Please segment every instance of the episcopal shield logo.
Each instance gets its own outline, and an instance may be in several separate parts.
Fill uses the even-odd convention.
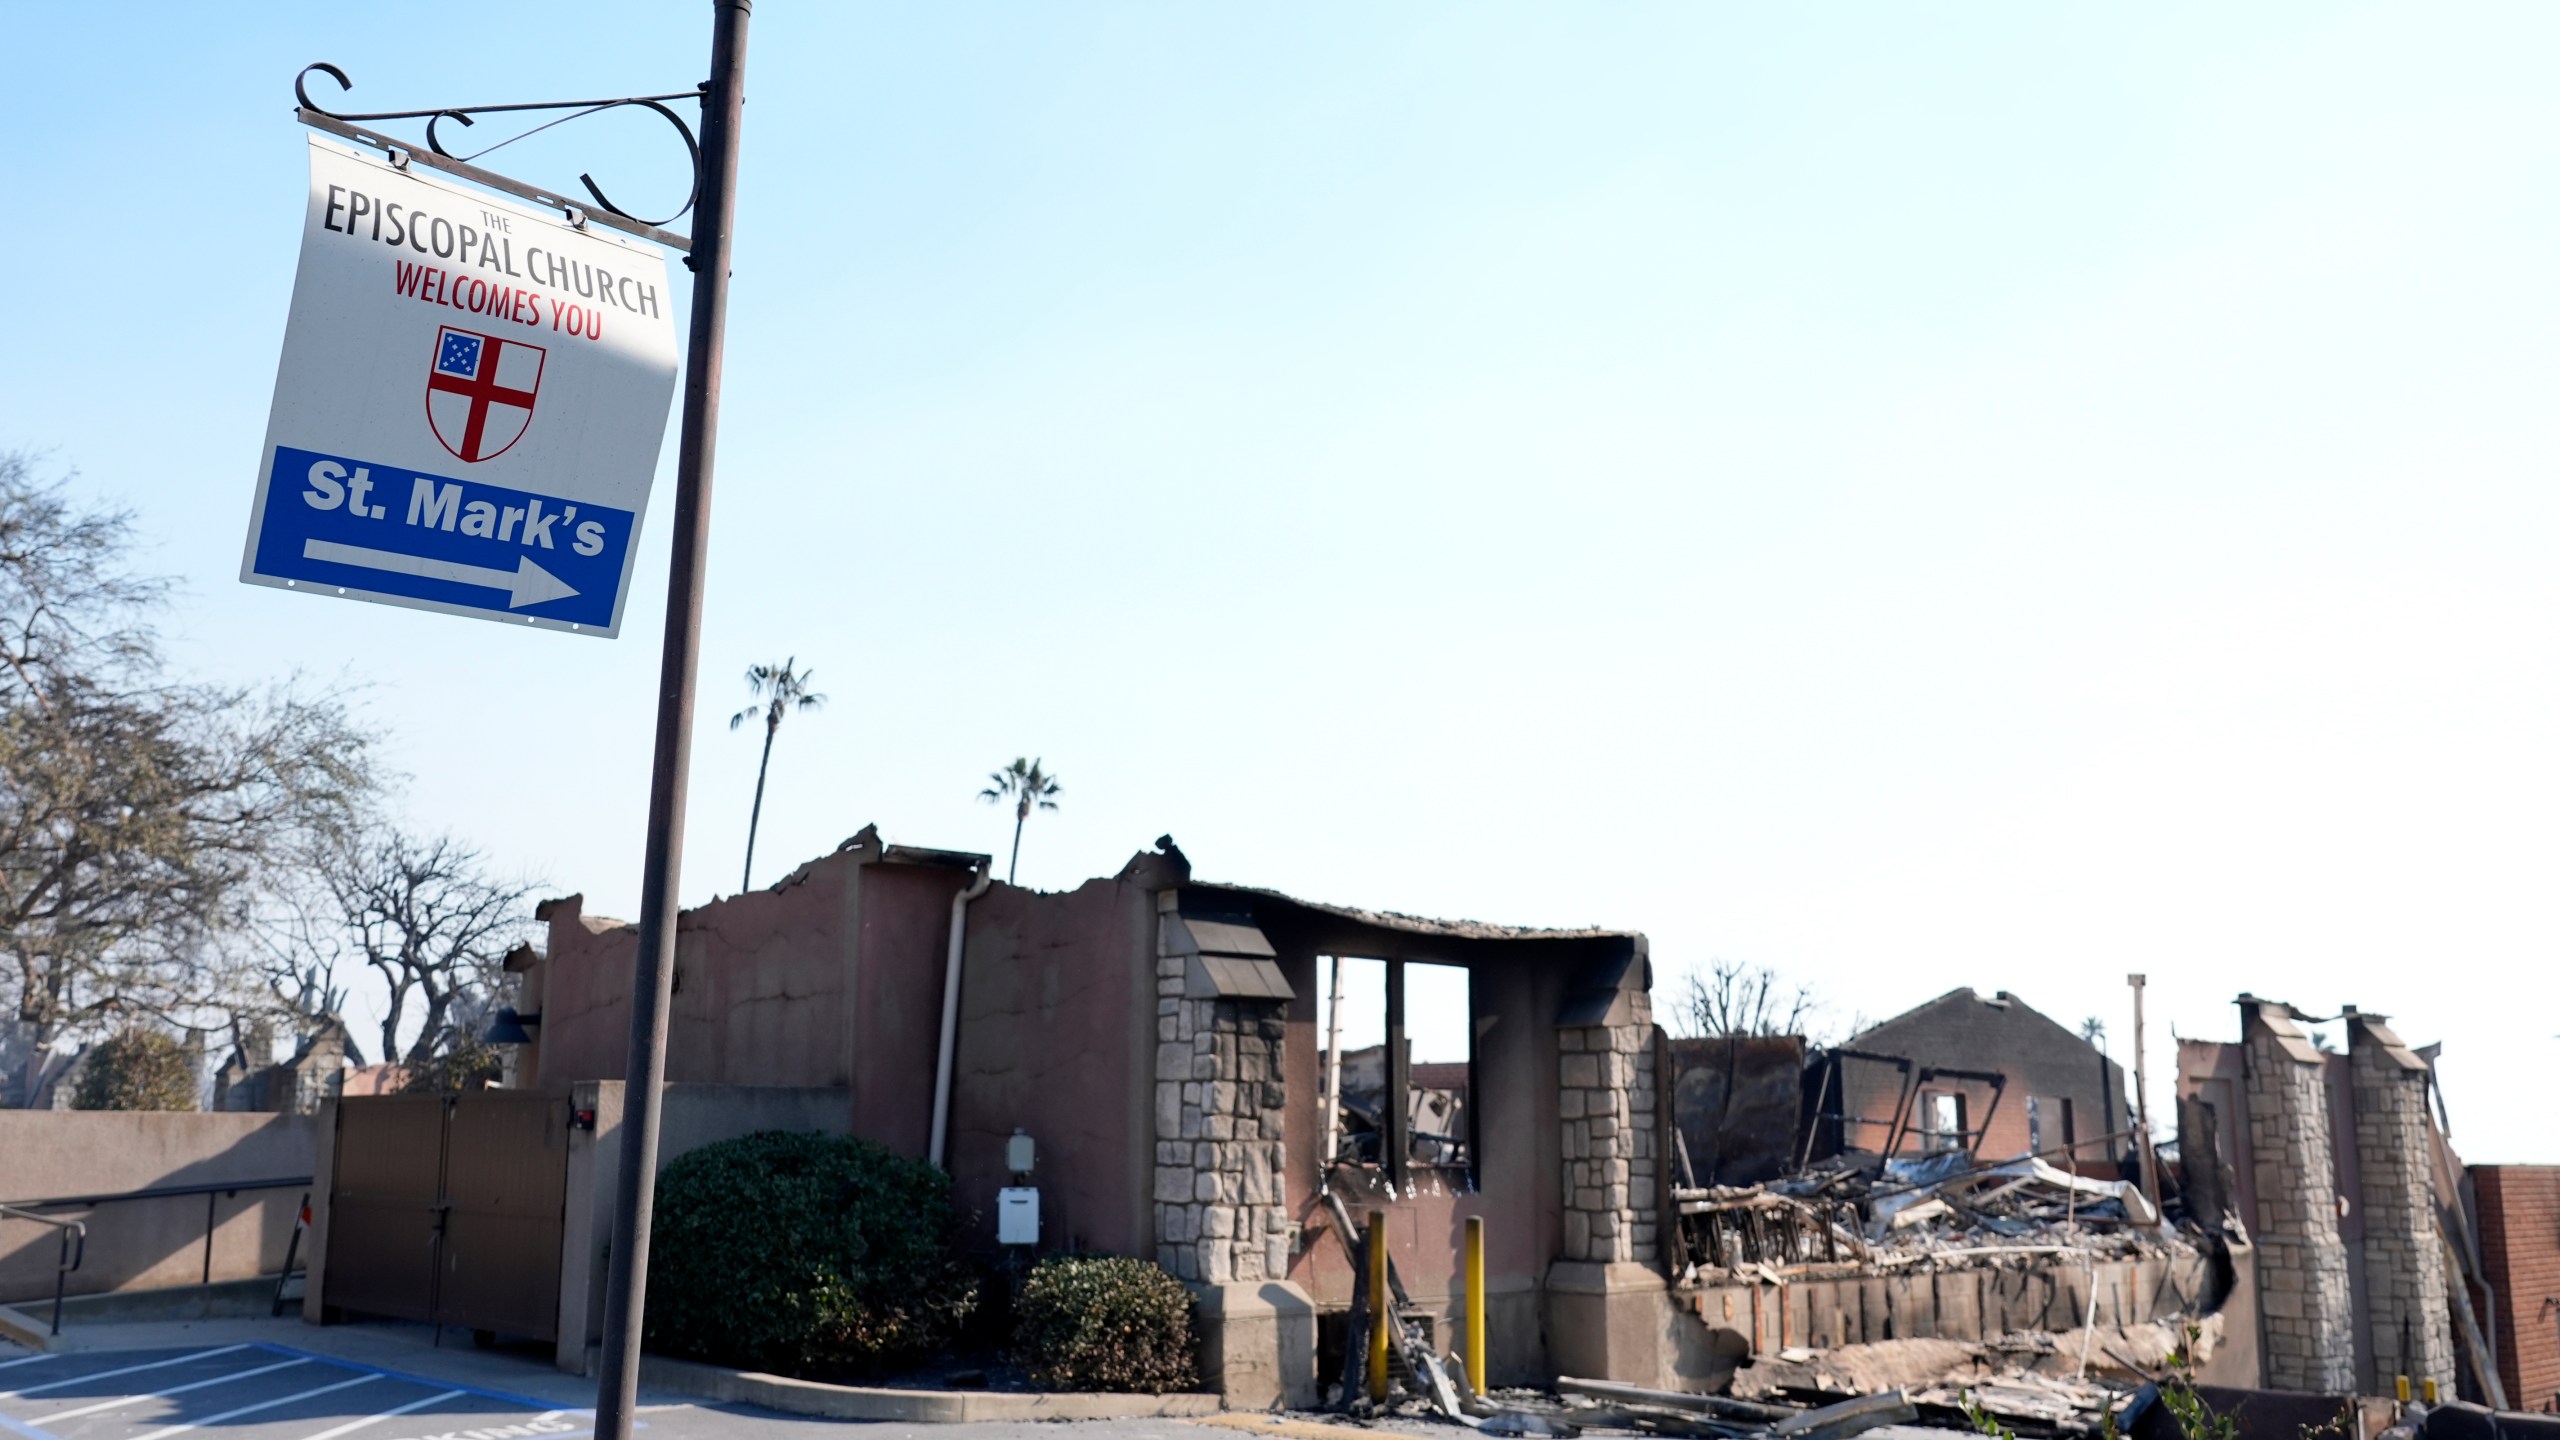
[[[545,357],[545,348],[445,326],[440,328],[427,382],[426,403],[430,425],[443,447],[465,462],[482,462],[503,453],[521,437],[533,415]]]

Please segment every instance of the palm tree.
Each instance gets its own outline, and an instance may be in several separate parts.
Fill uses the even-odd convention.
[[[1014,802],[1016,823],[1006,883],[1013,884],[1023,826],[1034,808],[1054,811],[1060,808],[1053,798],[1061,789],[1056,777],[1043,771],[1041,760],[1017,757],[1009,766],[990,773],[991,784],[980,792],[980,798],[991,803]]]
[[[823,706],[826,697],[807,688],[814,671],[795,671],[796,655],[777,667],[761,663],[748,668],[745,678],[757,701],[733,715],[728,723],[733,731],[751,719],[761,716],[766,729],[754,798],[741,888],[743,893],[751,884],[753,852],[773,740],[786,714],[795,710],[814,710]]]

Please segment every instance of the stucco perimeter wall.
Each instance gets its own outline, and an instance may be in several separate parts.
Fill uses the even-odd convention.
[[[992,1247],[996,1191],[1009,1183],[1004,1145],[1018,1127],[1035,1140],[1043,1247],[1153,1257],[1151,1200],[1153,1065],[1156,1038],[1153,898],[1143,887],[1115,879],[1095,879],[1070,892],[1046,893],[997,884],[970,904],[966,917],[964,974],[948,1160],[960,1205],[976,1213],[974,1238]],[[930,1065],[919,1078],[930,1108]]]
[[[619,1081],[591,1081],[572,1085],[568,1103],[597,1117],[593,1130],[571,1128],[566,1173],[556,1366],[572,1373],[591,1373],[592,1350],[600,1340],[616,1184],[624,1139],[624,1084]],[[694,1149],[745,1134],[771,1130],[844,1134],[850,1110],[844,1091],[830,1088],[669,1084],[662,1094],[658,1172]],[[319,1319],[315,1285],[305,1318]]]
[[[318,1132],[314,1116],[226,1113],[47,1111],[0,1111],[0,1200],[14,1203],[161,1188],[312,1176]],[[47,1215],[84,1222],[89,1228],[86,1258],[66,1288],[72,1295],[195,1284],[207,1279],[207,1206],[212,1214],[211,1280],[247,1278],[280,1270],[303,1190],[290,1188],[45,1209]],[[21,1220],[0,1221],[0,1303],[51,1296],[54,1289],[58,1231]]]
[[[714,902],[679,916],[667,1073],[669,1082],[842,1086],[841,1040],[849,891],[859,867],[851,854],[839,853],[812,863],[795,883]],[[596,930],[583,914],[583,897],[572,896],[545,906],[549,929],[541,1030],[540,1083],[557,1086],[584,1080],[624,1078],[629,1041],[629,998],[636,930],[626,925]]]
[[[875,863],[862,867],[859,897],[852,913],[860,937],[859,957],[841,1030],[849,1049],[838,1068],[853,1078],[854,1133],[919,1159],[929,1154],[932,1104],[952,900],[972,879],[968,872],[949,867]],[[971,906],[973,916],[984,895]]]

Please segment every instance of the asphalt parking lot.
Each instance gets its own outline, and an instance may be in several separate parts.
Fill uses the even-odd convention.
[[[591,1404],[591,1382],[569,1380],[542,1366],[522,1365],[521,1391],[488,1376],[507,1372],[504,1358],[413,1348],[404,1354],[409,1366],[377,1365],[264,1339],[203,1344],[31,1354],[0,1342],[0,1440],[379,1440],[574,1440],[594,1433],[591,1409],[563,1404],[565,1390],[580,1390]],[[856,1428],[869,1440],[976,1440],[1032,1434],[1070,1440],[1235,1440],[1234,1431],[1169,1420],[930,1425],[848,1422],[778,1414],[749,1406],[690,1403],[645,1394],[637,1424],[653,1440],[815,1440],[802,1432]]]
[[[169,1350],[87,1352],[0,1360],[0,1427],[25,1440],[164,1440],[193,1431],[219,1432],[222,1440],[512,1440],[591,1434],[592,1415],[553,1407],[533,1398],[384,1370],[260,1342]]]

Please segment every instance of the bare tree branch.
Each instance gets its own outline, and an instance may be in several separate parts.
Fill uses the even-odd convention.
[[[238,924],[260,882],[315,837],[344,828],[373,791],[372,739],[335,696],[186,684],[166,680],[150,618],[168,584],[124,568],[132,537],[128,515],[74,505],[61,482],[40,481],[25,454],[0,453],[0,951],[0,1001],[42,1047],[67,1030],[107,1031],[136,1016],[192,1023],[227,1000],[217,939]]]
[[[1704,1037],[1802,1035],[1823,1008],[1807,986],[1787,984],[1769,967],[1749,967],[1733,961],[1713,960],[1705,973],[1691,972],[1669,1018],[1687,1035]]]
[[[380,1029],[383,1057],[417,1067],[472,1038],[463,1032],[504,982],[503,958],[531,930],[533,883],[490,876],[484,856],[450,837],[424,837],[379,824],[324,848],[313,856],[313,875],[329,906],[314,926],[382,977],[390,996]],[[415,1005],[419,1029],[405,1049],[399,1042]]]

